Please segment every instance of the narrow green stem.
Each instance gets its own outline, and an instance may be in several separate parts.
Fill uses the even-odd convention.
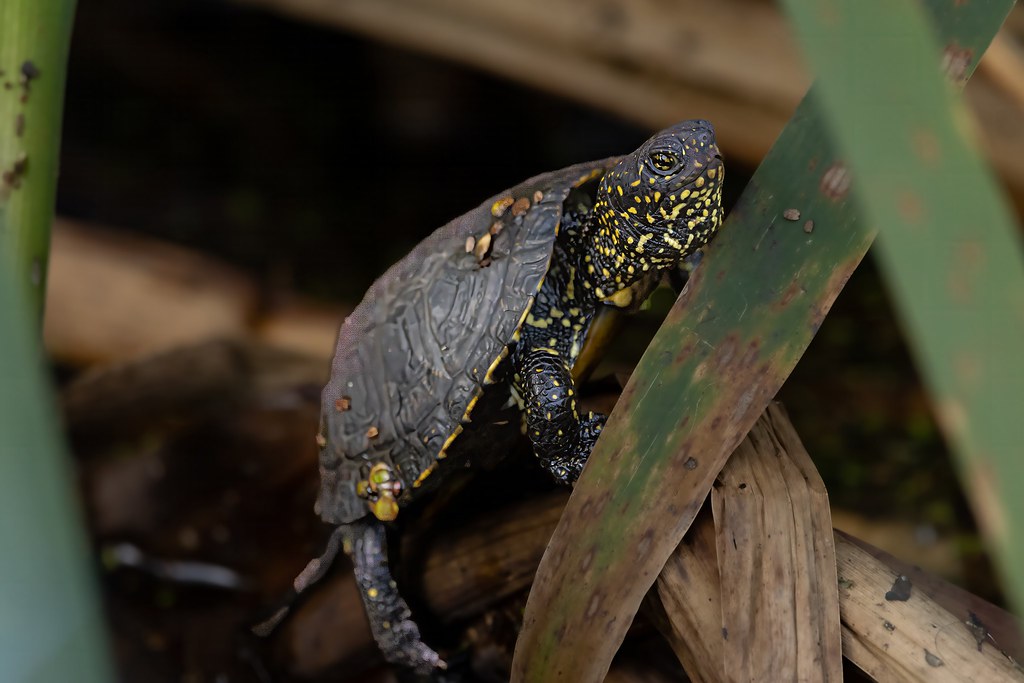
[[[43,305],[51,223],[53,218],[66,65],[75,5],[74,0],[3,0],[0,4],[0,264],[11,268],[39,316]]]

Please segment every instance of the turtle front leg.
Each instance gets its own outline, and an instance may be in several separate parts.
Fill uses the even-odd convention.
[[[399,592],[388,568],[385,526],[375,518],[366,518],[340,527],[344,537],[344,549],[353,561],[355,576],[375,640],[388,662],[411,669],[420,674],[429,674],[438,669],[445,669],[446,665],[439,655],[422,642],[418,626],[411,618],[411,611]]]
[[[559,482],[570,485],[578,478],[594,446],[606,420],[606,415],[590,412],[582,418],[577,409],[577,398],[571,369],[565,358],[552,349],[536,348],[523,355],[516,369],[518,389],[526,416],[527,433],[542,466]]]

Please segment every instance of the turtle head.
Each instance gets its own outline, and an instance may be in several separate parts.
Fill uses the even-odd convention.
[[[603,178],[599,196],[609,208],[606,217],[630,238],[650,243],[649,248],[639,248],[640,256],[646,252],[653,263],[663,265],[673,264],[703,246],[722,222],[721,193],[724,169],[713,126],[706,120],[689,120],[658,132],[633,153],[625,157]]]

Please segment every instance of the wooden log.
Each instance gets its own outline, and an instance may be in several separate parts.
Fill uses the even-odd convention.
[[[662,572],[651,596],[667,618],[663,631],[692,681],[734,680],[742,677],[736,666],[736,650],[745,642],[764,660],[769,646],[784,650],[778,630],[758,634],[761,625],[780,621],[785,613],[795,643],[790,661],[803,660],[806,653],[818,652],[822,659],[803,680],[824,680],[835,675],[836,636],[841,623],[833,608],[837,599],[841,615],[844,654],[858,664],[874,671],[913,669],[902,662],[925,657],[921,649],[866,650],[882,618],[860,616],[881,608],[894,609],[882,598],[906,566],[880,551],[859,550],[841,534],[835,542],[842,577],[856,576],[857,591],[836,589],[833,564],[831,587],[823,583],[829,572],[821,567],[829,543],[816,535],[814,548],[802,544],[808,532],[802,532],[799,544],[787,537],[760,555],[777,559],[785,549],[800,549],[804,561],[792,563],[806,571],[817,566],[817,574],[788,574],[784,582],[773,572],[761,571],[759,579],[741,578],[730,560],[727,599],[723,600],[719,557],[723,555],[710,506],[706,507]],[[418,594],[436,618],[450,622],[474,616],[527,589],[566,499],[565,493],[554,493],[487,514],[459,529],[440,534],[426,546]],[[996,677],[976,680],[1008,681],[1023,680],[991,642],[1015,659],[1023,641],[1016,620],[1000,609],[919,571],[911,575],[916,598],[900,605],[899,628],[912,632],[911,625],[941,624],[942,659],[950,665],[928,673],[950,676],[965,662]],[[279,667],[308,678],[378,662],[350,572],[342,571],[327,579],[283,626],[273,645]],[[808,475],[806,454],[784,416],[776,411],[769,430],[765,423],[741,448],[777,459],[799,452],[787,466],[786,483]],[[752,589],[746,630],[732,624],[727,641],[723,633],[723,604],[737,617],[744,607],[737,598],[740,580]],[[803,604],[787,610],[772,598],[800,593],[791,587],[801,584],[818,584],[804,594],[833,600],[832,607]],[[947,629],[972,634],[959,617],[971,611],[985,627],[987,643],[980,653],[974,640],[945,636]],[[797,510],[815,509],[815,534],[824,520],[821,514],[822,492],[812,486],[815,495],[796,499]],[[822,647],[810,647],[806,640],[813,633],[822,634]],[[783,507],[793,511],[793,498],[785,498]],[[923,593],[942,596],[940,604]],[[785,680],[768,674],[760,680]],[[925,680],[910,676],[888,680]],[[608,679],[621,673],[614,667]],[[821,620],[832,613],[830,624]]]

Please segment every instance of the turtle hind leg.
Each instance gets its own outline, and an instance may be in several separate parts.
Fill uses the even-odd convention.
[[[552,349],[536,348],[523,355],[516,371],[518,388],[526,416],[527,432],[541,465],[559,482],[570,485],[578,478],[606,420],[606,415],[591,412],[582,417],[577,409],[577,397],[570,367],[564,358]]]
[[[340,527],[344,536],[344,549],[352,559],[355,576],[375,640],[387,661],[425,675],[447,667],[438,654],[422,642],[418,626],[411,618],[411,611],[399,592],[388,566],[385,528],[381,522],[372,518],[366,518]]]

